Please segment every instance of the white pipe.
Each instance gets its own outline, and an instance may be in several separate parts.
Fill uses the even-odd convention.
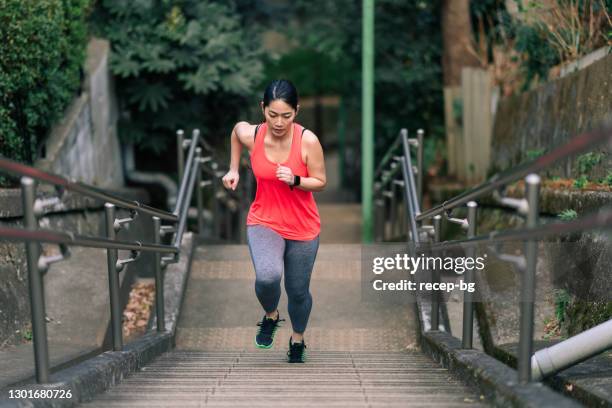
[[[559,343],[547,348],[537,351],[532,357],[532,378],[536,381],[565,369],[600,353],[612,347],[612,319]]]

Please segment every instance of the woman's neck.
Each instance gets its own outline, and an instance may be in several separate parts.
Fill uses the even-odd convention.
[[[291,140],[291,139],[294,126],[293,123],[289,128],[287,132],[281,136],[274,135],[272,131],[270,126],[268,126],[268,133],[270,137],[269,139],[272,143],[277,144],[283,144]]]

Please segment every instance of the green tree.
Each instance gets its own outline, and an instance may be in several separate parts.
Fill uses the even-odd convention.
[[[442,134],[442,90],[440,16],[439,0],[411,2],[399,0],[377,0],[375,12],[375,123],[376,145],[379,155],[402,126],[414,130],[422,126],[430,134]],[[295,42],[307,49],[313,50],[325,56],[325,60],[341,68],[336,84],[331,88],[339,90],[349,110],[359,113],[361,98],[361,2],[342,0],[331,2],[323,0],[299,0],[293,2],[293,11],[298,18],[296,25],[288,28]]]
[[[119,133],[123,140],[157,152],[163,151],[174,139],[174,131],[179,128],[188,129],[198,127],[208,139],[227,134],[233,122],[251,101],[251,97],[262,76],[261,50],[258,42],[259,34],[256,26],[244,27],[232,3],[206,0],[141,0],[126,2],[102,0],[93,19],[98,32],[110,39],[112,46],[111,70],[117,77],[117,86],[121,110]]]
[[[87,36],[87,26],[85,21],[89,8],[90,0],[0,0],[0,36],[2,43],[0,50],[0,154],[22,161],[33,162],[38,143],[45,137],[53,124],[57,121],[80,88],[82,67],[85,56]]]

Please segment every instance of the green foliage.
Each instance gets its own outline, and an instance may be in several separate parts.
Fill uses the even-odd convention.
[[[600,301],[589,301],[574,299],[567,305],[565,312],[565,321],[562,327],[569,337],[612,319],[612,302]]]
[[[174,131],[179,128],[190,129],[198,126],[206,137],[225,135],[240,113],[253,102],[251,98],[262,77],[261,49],[259,43],[259,32],[253,27],[242,24],[233,2],[178,0],[118,2],[113,0],[102,0],[94,15],[93,23],[97,31],[112,41],[111,71],[117,76],[117,88],[122,111],[119,126],[120,137],[125,141],[161,153],[174,139]]]
[[[567,308],[571,300],[571,296],[566,290],[562,289],[554,289],[554,296],[555,314],[556,318],[559,323],[563,323],[565,321]]]
[[[345,61],[334,62],[329,55],[313,49],[305,48],[296,48],[283,55],[277,60],[271,60],[266,66],[264,84],[276,78],[290,78],[298,90],[300,96],[328,95],[341,94],[345,89],[344,77],[343,72],[348,68],[342,65]]]
[[[585,188],[588,183],[588,179],[586,175],[582,175],[575,179],[575,180],[573,184],[574,187],[580,189]]]
[[[47,134],[51,126],[62,114],[80,87],[81,79],[81,68],[84,60],[87,36],[87,26],[85,20],[89,7],[90,0],[0,0],[0,36],[2,43],[0,50],[0,154],[17,160],[31,162],[35,159],[36,146]]]
[[[547,35],[538,28],[524,23],[517,22],[514,28],[516,38],[515,49],[521,54],[525,56],[521,64],[522,70],[525,76],[524,85],[524,89],[528,88],[529,84],[538,79],[544,80],[548,78],[548,74],[550,69],[561,62],[558,54],[547,39]]]
[[[612,171],[609,171],[605,178],[603,178],[602,183],[612,187]]]
[[[402,126],[413,132],[418,128],[424,128],[427,138],[443,136],[443,104],[441,58],[442,46],[440,24],[440,1],[409,2],[398,0],[380,0],[375,3],[375,107],[376,111],[375,130],[377,155],[381,156]],[[292,3],[292,11],[299,19],[299,25],[288,28],[295,42],[308,50],[314,50],[342,68],[334,88],[339,89],[348,110],[354,115],[359,113],[361,100],[362,3],[351,0],[328,1],[324,0],[297,0]]]
[[[26,329],[23,333],[22,338],[27,341],[31,341],[33,337],[31,329]]]
[[[575,210],[571,209],[567,209],[558,214],[558,216],[561,220],[568,221],[573,220],[577,218],[577,213]]]
[[[541,149],[527,150],[526,152],[526,156],[528,160],[534,160],[541,156],[545,153],[546,149],[543,148]]]
[[[600,163],[605,154],[602,153],[590,152],[577,157],[577,164],[579,173],[582,174],[589,173],[593,167]]]

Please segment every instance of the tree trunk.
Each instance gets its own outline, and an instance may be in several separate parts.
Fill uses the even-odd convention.
[[[461,68],[469,66],[480,66],[479,62],[476,56],[470,51],[472,40],[472,35],[469,6],[469,0],[443,0],[442,9],[442,14],[443,56],[442,62],[443,68],[444,85],[453,87],[461,85]]]
[[[442,66],[443,70],[445,107],[445,121],[447,148],[448,175],[456,175],[461,157],[458,156],[462,153],[457,151],[458,140],[462,135],[461,116],[461,71],[463,67],[479,66],[479,62],[476,56],[470,51],[472,40],[469,0],[443,0],[441,17],[443,44]]]

